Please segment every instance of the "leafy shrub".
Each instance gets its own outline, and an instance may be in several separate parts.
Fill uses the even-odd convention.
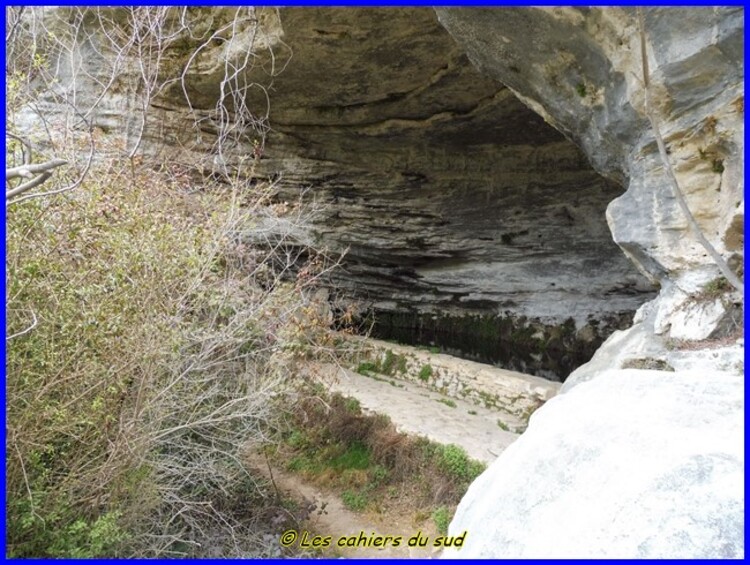
[[[428,381],[433,374],[433,368],[428,364],[422,366],[418,375],[419,379],[423,381]]]
[[[449,525],[452,517],[449,509],[445,506],[441,506],[434,511],[432,515],[432,518],[437,528],[439,534],[443,535],[447,535]]]
[[[436,452],[439,467],[453,476],[456,480],[472,482],[484,469],[484,464],[470,459],[464,450],[460,447],[453,444],[439,446]]]
[[[30,200],[9,210],[7,226],[8,335],[15,336],[7,342],[7,441],[8,555],[18,556],[190,555],[202,531],[232,523],[233,517],[208,509],[248,473],[238,462],[238,448],[254,438],[262,442],[259,425],[276,419],[276,406],[290,385],[286,369],[273,360],[316,347],[326,327],[303,311],[307,279],[282,280],[267,249],[245,246],[237,235],[252,228],[253,217],[270,212],[249,200],[240,208],[232,190],[216,187],[188,195],[172,185],[169,176],[145,167],[135,169],[104,163],[73,193],[58,198]],[[153,547],[151,530],[166,528],[175,544]],[[232,527],[250,542],[253,536],[236,523]]]

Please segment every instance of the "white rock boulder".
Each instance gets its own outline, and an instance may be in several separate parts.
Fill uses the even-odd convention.
[[[474,482],[460,504],[449,531],[452,536],[468,531],[463,548],[445,552],[444,557],[475,558],[742,558],[744,554],[744,525],[743,378],[726,373],[693,371],[669,372],[630,369],[608,371],[553,399],[534,414],[529,429]]]

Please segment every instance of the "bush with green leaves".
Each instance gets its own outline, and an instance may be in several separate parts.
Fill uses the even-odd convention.
[[[271,268],[273,251],[244,244],[243,235],[258,215],[272,213],[264,206],[247,198],[240,204],[237,187],[208,186],[190,194],[171,185],[169,176],[145,167],[112,169],[89,176],[78,190],[55,198],[31,200],[10,208],[7,223],[7,334],[14,337],[7,342],[7,442],[8,554],[18,556],[198,555],[201,532],[231,529],[248,544],[255,534],[242,525],[244,517],[225,514],[226,493],[247,477],[239,449],[249,441],[262,441],[264,428],[278,417],[274,407],[292,383],[289,365],[273,361],[293,350],[313,347],[325,328],[305,311],[309,280],[294,276],[291,264],[279,271]]]
[[[450,510],[445,506],[441,506],[432,513],[432,518],[438,531],[439,535],[447,535],[449,525],[451,520],[452,514]]]
[[[136,7],[17,7],[6,9],[6,178],[6,235],[7,554],[16,557],[202,556],[207,546],[220,546],[225,557],[263,554],[260,523],[254,521],[263,497],[243,464],[241,448],[249,442],[263,442],[294,379],[293,360],[329,348],[328,321],[311,298],[316,283],[329,267],[328,259],[290,236],[303,228],[309,209],[300,202],[273,202],[273,185],[253,176],[263,146],[268,117],[244,104],[248,84],[235,78],[271,48],[253,40],[258,18],[254,8]],[[201,50],[233,44],[237,29],[250,34],[252,40],[227,61],[225,82],[212,107],[201,119],[213,123],[212,142],[191,151],[179,140],[160,144],[164,123],[152,113],[154,100],[164,89],[181,81]],[[128,126],[99,129],[93,120],[114,97],[129,103]],[[250,158],[229,165],[215,158],[251,139]],[[267,241],[252,235],[269,226],[289,226]],[[61,162],[41,175],[29,179],[29,167]]]
[[[480,462],[470,459],[465,451],[460,447],[453,444],[441,445],[436,448],[436,454],[439,467],[454,476],[457,481],[471,482],[484,471],[485,466]]]

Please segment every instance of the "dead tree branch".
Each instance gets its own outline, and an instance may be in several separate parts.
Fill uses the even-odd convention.
[[[15,178],[28,178],[29,180],[17,186],[6,191],[6,200],[10,199],[46,182],[52,175],[52,169],[68,164],[68,161],[61,159],[53,159],[43,163],[24,165],[6,169],[6,181]]]

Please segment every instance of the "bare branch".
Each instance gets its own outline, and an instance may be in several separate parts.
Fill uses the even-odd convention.
[[[21,143],[28,151],[23,151],[23,161],[26,165],[30,164],[33,158],[33,147],[30,142],[22,137],[6,131],[6,137],[9,137]]]
[[[25,329],[21,331],[6,337],[6,341],[9,341],[13,339],[21,336],[33,330],[37,326],[38,322],[35,312],[32,310],[31,312],[33,319],[32,323]]]
[[[68,164],[67,160],[57,158],[43,163],[24,165],[17,167],[6,169],[6,180],[8,179],[20,177],[29,178],[36,174],[48,171],[55,168]]]

